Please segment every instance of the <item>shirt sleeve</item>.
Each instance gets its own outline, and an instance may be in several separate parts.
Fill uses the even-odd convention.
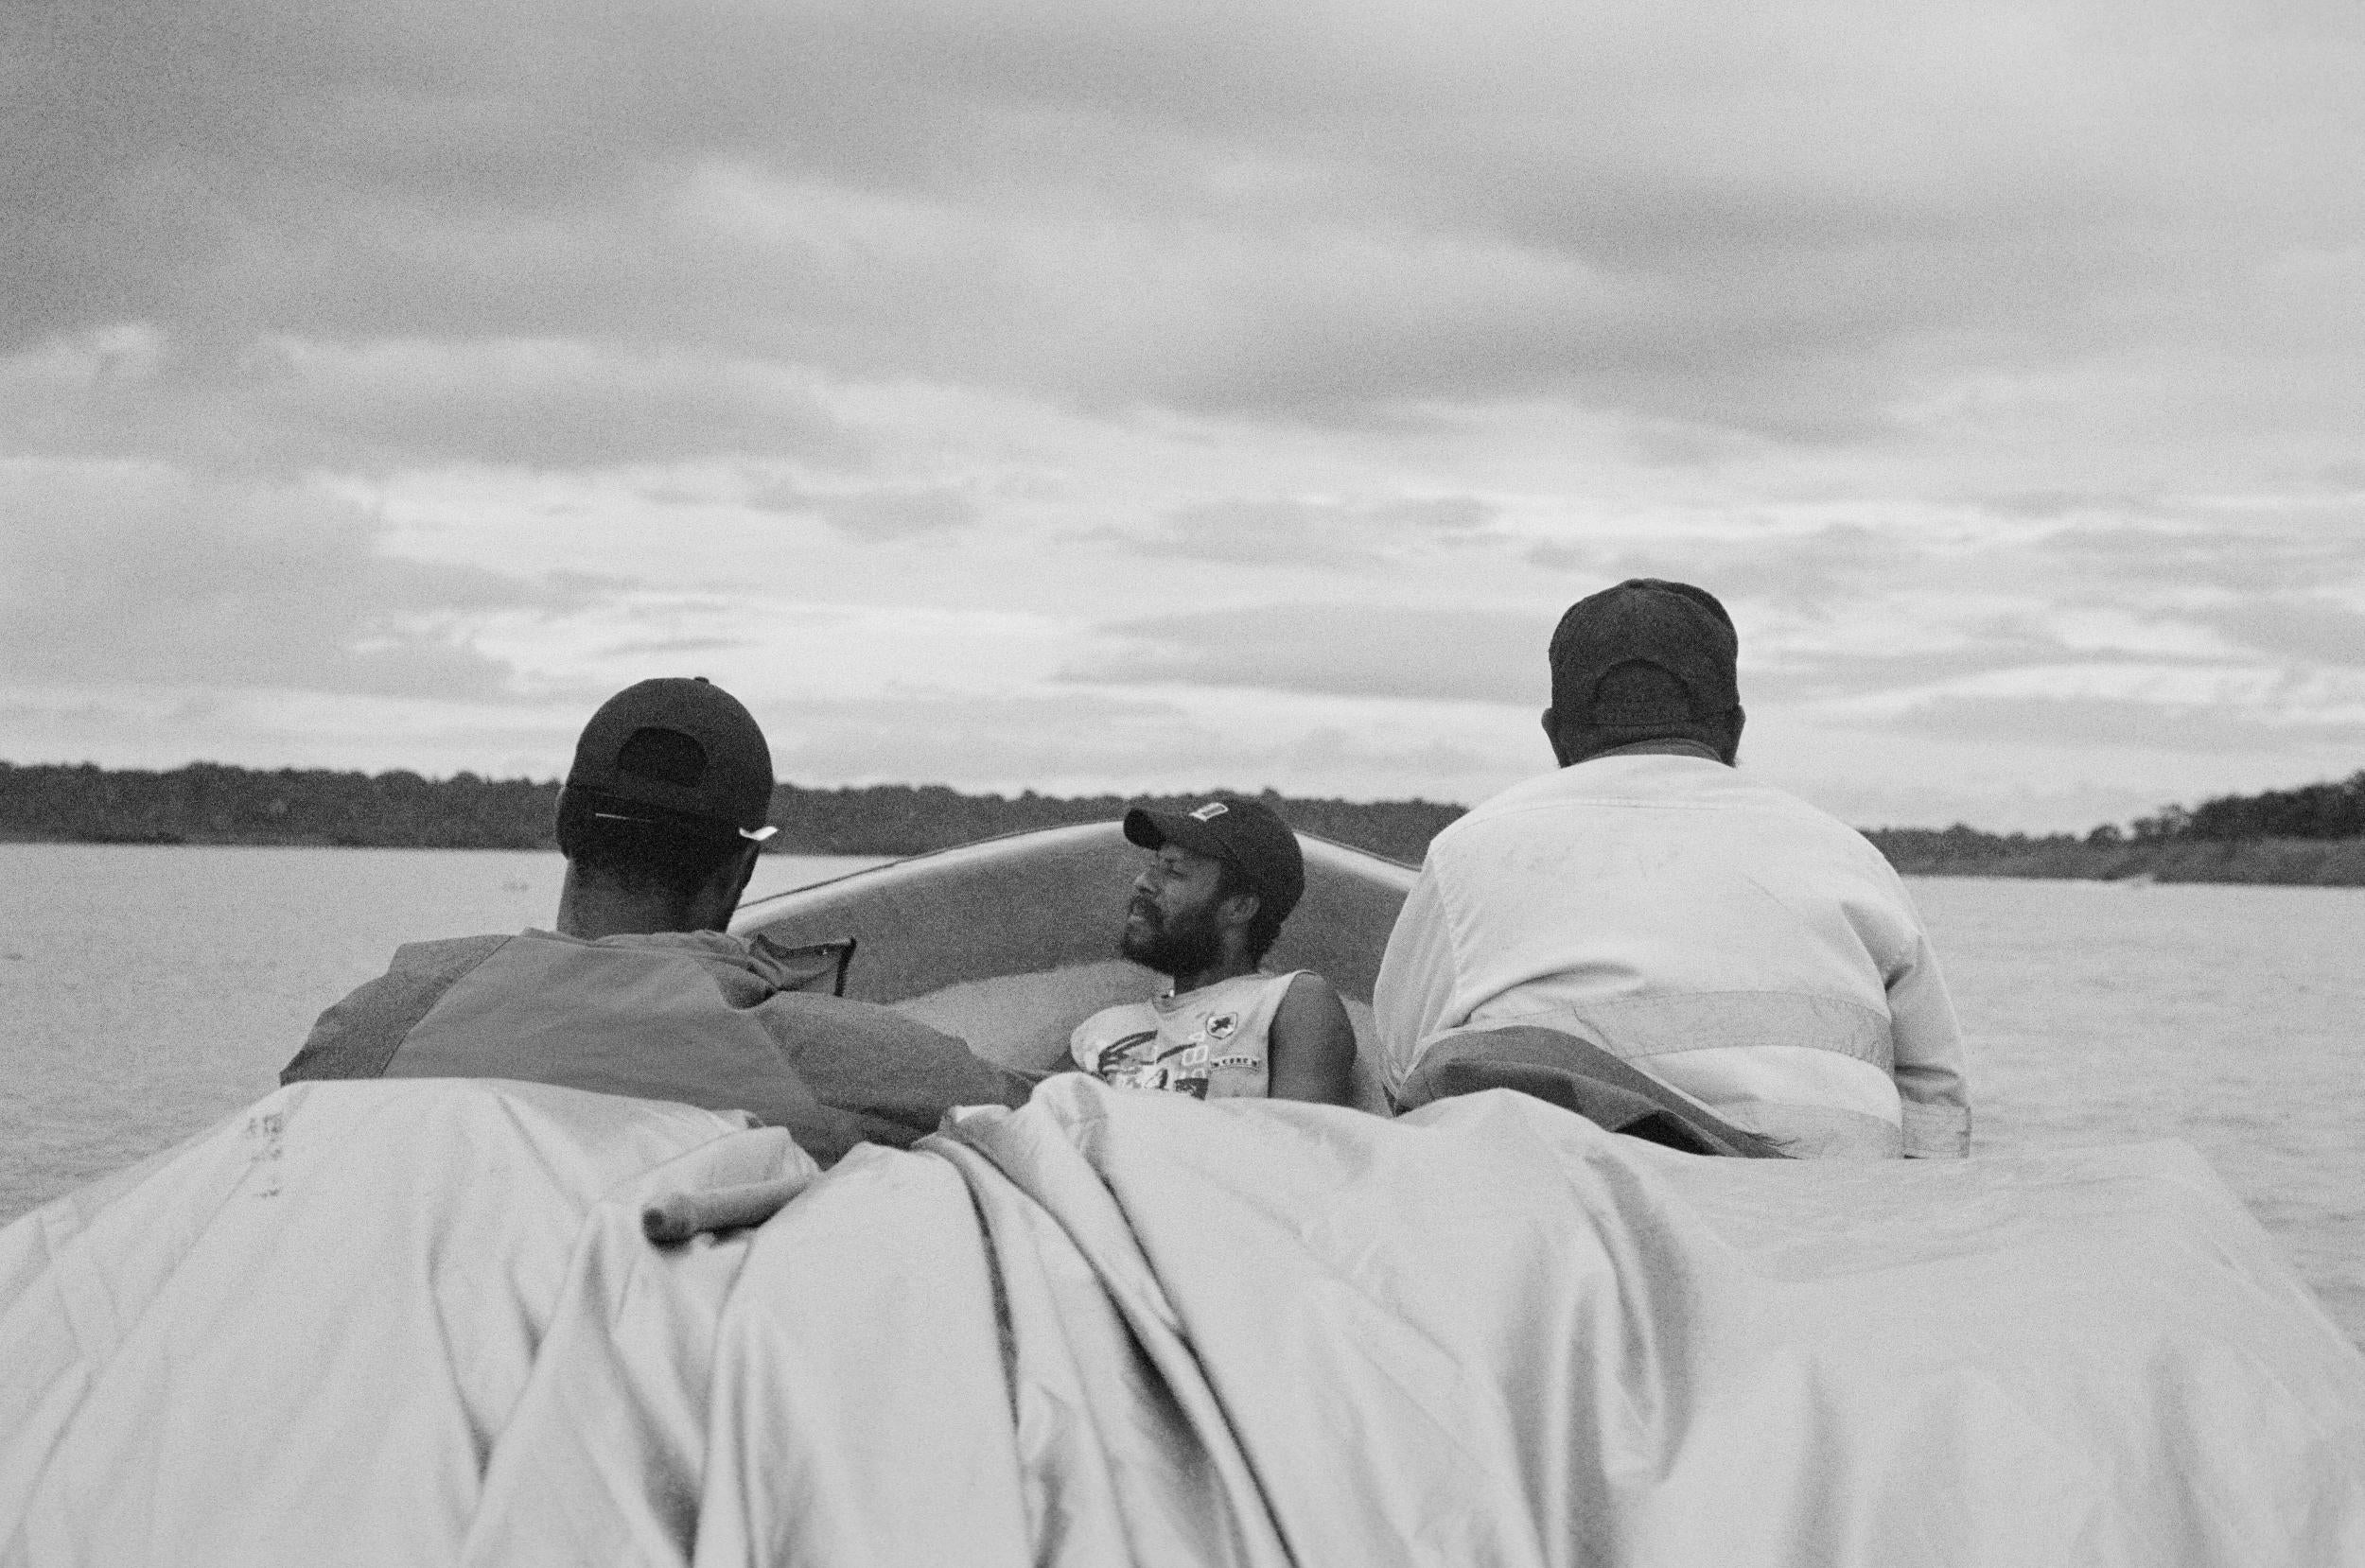
[[[1894,1074],[1902,1107],[1903,1153],[1909,1158],[1966,1158],[1970,1149],[1971,1109],[1964,1044],[1959,1023],[1936,956],[1925,935],[1918,935],[1905,965],[1886,982],[1894,1051]]]
[[[1029,1079],[972,1054],[965,1043],[882,1005],[806,992],[780,992],[762,1002],[755,1012],[797,1075],[821,1106],[854,1116],[869,1140],[902,1148],[936,1130],[947,1109],[971,1105],[1025,1106],[1034,1087]]]
[[[1397,1096],[1418,1058],[1422,1042],[1437,1032],[1466,1020],[1453,1015],[1458,977],[1448,920],[1432,865],[1425,865],[1392,930],[1375,987],[1374,1010],[1383,1080],[1392,1098]]]

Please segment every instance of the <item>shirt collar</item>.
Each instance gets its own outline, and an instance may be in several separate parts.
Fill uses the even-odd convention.
[[[1608,758],[1639,755],[1667,755],[1694,757],[1723,764],[1725,760],[1713,748],[1702,742],[1683,738],[1664,738],[1635,741],[1596,753],[1582,759],[1585,763]]]

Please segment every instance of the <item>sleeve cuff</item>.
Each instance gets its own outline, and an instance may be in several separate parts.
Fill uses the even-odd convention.
[[[1971,1115],[1968,1106],[1918,1105],[1907,1101],[1902,1106],[1902,1152],[1907,1159],[1965,1159],[1970,1153]]]

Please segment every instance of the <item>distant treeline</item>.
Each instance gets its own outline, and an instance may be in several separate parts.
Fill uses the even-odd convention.
[[[2250,796],[2232,795],[2214,798],[2188,811],[2180,807],[2166,807],[2159,816],[2136,820],[2130,836],[2223,843],[2275,839],[2328,841],[2365,837],[2365,769],[2341,781],[2319,783],[2285,791],[2271,791]],[[2111,833],[2110,828],[2097,828],[2091,838]]]
[[[314,770],[262,771],[202,763],[165,772],[0,763],[0,839],[110,843],[551,848],[557,783],[462,775],[438,781],[401,770],[374,775]],[[2365,884],[2365,770],[2342,781],[2165,808],[2125,828],[2107,824],[2083,834],[1994,834],[1971,828],[1867,829],[1866,836],[1904,873]],[[771,847],[784,853],[905,856],[1024,829],[1115,819],[1131,803],[1188,807],[1205,795],[1149,797],[967,794],[943,786],[889,785],[821,790],[784,784],[775,790],[770,819],[782,829]],[[1416,864],[1433,835],[1463,810],[1452,804],[1287,798],[1267,791],[1262,797],[1297,828]]]
[[[1959,827],[1940,832],[1927,829],[1871,829],[1866,834],[1901,873],[1910,875],[2341,886],[2365,886],[2365,838],[2316,839],[2276,837],[2214,841],[2189,837],[2096,839],[2091,835],[1993,835]]]
[[[486,779],[466,772],[437,781],[405,771],[370,775],[312,770],[264,771],[204,763],[164,772],[0,763],[0,840],[131,843],[552,849],[557,782]],[[1055,798],[1029,792],[1014,797],[963,793],[945,787],[878,786],[817,790],[784,784],[776,788],[769,818],[782,829],[769,847],[786,853],[902,856],[1026,829],[1116,819],[1130,804],[1194,806],[1206,796]],[[1416,863],[1435,833],[1463,809],[1421,801],[1371,803],[1285,798],[1268,792],[1261,797],[1294,827],[1391,858]]]
[[[2365,770],[2341,781],[2210,799],[2192,809],[2173,805],[2126,827],[2105,824],[2082,835],[1993,834],[1959,824],[1942,830],[1917,828],[1870,828],[1866,835],[1904,873],[2115,880],[2145,876],[2157,880],[2365,886]]]

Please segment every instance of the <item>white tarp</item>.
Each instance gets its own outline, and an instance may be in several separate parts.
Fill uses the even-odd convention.
[[[911,1153],[860,1148],[762,1228],[660,1251],[639,1237],[638,1208],[657,1193],[789,1175],[804,1161],[782,1135],[692,1108],[499,1082],[329,1082],[287,1088],[206,1136],[0,1231],[0,1562],[41,1564],[2353,1564],[2365,1560],[2365,1367],[2199,1159],[2175,1144],[1960,1162],[1845,1164],[1705,1159],[1651,1147],[1507,1091],[1438,1104],[1396,1124],[1330,1108],[1121,1094],[1070,1075],[1018,1112],[978,1110]]]

